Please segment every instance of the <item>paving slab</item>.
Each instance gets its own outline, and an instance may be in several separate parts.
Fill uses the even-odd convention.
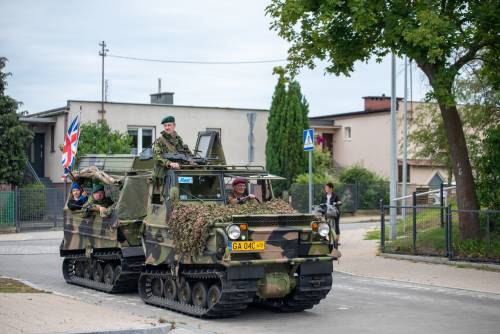
[[[112,310],[98,305],[88,304],[73,298],[50,293],[0,293],[0,326],[2,332],[15,334],[20,333],[36,334],[51,333],[86,333],[90,332],[99,333],[110,331],[130,331],[148,333],[148,329],[157,328],[165,325],[159,323],[156,319],[146,318],[124,312]]]

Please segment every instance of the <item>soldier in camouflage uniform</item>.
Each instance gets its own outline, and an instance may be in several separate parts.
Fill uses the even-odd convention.
[[[161,136],[154,142],[153,147],[153,158],[156,162],[155,167],[157,167],[157,165],[167,167],[173,169],[179,169],[180,167],[179,163],[173,162],[166,159],[163,156],[164,153],[185,153],[190,155],[192,154],[188,147],[184,144],[182,139],[175,130],[176,125],[175,122],[175,118],[172,116],[166,116],[161,122],[164,127],[164,131],[161,132]]]
[[[154,183],[156,186],[156,191],[158,191],[163,182],[166,172],[164,167],[172,169],[180,169],[180,165],[178,162],[174,162],[164,158],[163,153],[183,153],[191,155],[192,154],[188,147],[184,144],[182,139],[175,130],[176,125],[174,116],[166,116],[161,122],[165,130],[161,132],[161,136],[157,139],[155,141],[152,148],[153,149],[154,169],[153,173],[154,175]]]
[[[110,197],[106,197],[104,191],[104,186],[101,184],[94,184],[92,197],[83,205],[82,210],[84,216],[89,216],[93,212],[97,212],[103,217],[109,217],[112,213],[115,205],[113,201]]]

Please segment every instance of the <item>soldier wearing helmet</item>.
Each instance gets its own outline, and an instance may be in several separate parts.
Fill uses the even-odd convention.
[[[251,200],[257,200],[256,196],[252,194],[245,195],[246,186],[246,182],[244,179],[240,178],[236,178],[232,183],[233,187],[233,191],[231,193],[228,197],[228,204],[232,205],[237,204],[243,204]]]

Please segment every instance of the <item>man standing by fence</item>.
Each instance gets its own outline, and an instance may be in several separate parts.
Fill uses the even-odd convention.
[[[321,203],[325,203],[329,205],[334,205],[337,209],[338,213],[336,217],[334,219],[334,228],[336,235],[336,239],[337,245],[339,244],[340,232],[339,219],[340,221],[340,205],[342,204],[338,195],[333,192],[334,188],[333,183],[329,182],[325,184],[324,188],[325,194],[322,198]]]

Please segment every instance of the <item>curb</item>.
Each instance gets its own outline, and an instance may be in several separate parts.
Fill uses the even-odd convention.
[[[147,328],[140,328],[134,329],[118,330],[100,331],[84,332],[65,332],[68,334],[163,334],[168,333],[172,330],[172,325],[170,324],[166,324],[168,325],[157,326],[159,327]]]
[[[440,257],[419,256],[413,255],[396,254],[384,253],[380,253],[379,256],[386,258],[411,261],[435,264],[443,264],[447,265],[456,266],[472,267],[476,269],[480,269],[494,271],[500,271],[500,265],[488,263],[480,263],[472,262],[456,261],[448,260],[448,258]]]
[[[372,219],[366,218],[368,219],[364,219],[357,221],[352,221],[342,222],[342,218],[340,224],[340,225],[347,224],[364,223],[369,223],[380,222],[380,219]]]

